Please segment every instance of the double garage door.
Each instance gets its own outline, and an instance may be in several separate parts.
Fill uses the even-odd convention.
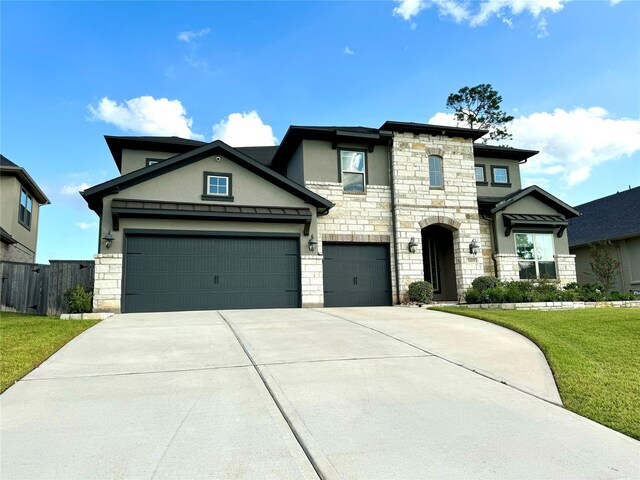
[[[298,236],[206,236],[182,234],[126,234],[123,294],[122,311],[127,312],[145,312],[261,308],[288,308],[301,306],[300,252]],[[391,304],[389,245],[377,244],[325,243],[323,247],[324,290],[325,306],[370,306]]]
[[[258,308],[273,308],[300,307],[300,262],[298,237],[268,237],[161,235],[127,234],[126,239],[124,266],[124,295],[122,308],[124,312],[142,312]]]

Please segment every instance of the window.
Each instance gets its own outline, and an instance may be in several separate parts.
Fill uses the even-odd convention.
[[[492,186],[511,186],[509,178],[509,174],[508,167],[491,166],[492,172],[492,176],[493,180],[492,182]]]
[[[205,200],[228,201],[233,201],[232,190],[232,175],[227,173],[209,172],[204,172],[204,192],[201,199]]]
[[[24,188],[21,188],[20,196],[19,217],[19,223],[26,227],[30,229],[31,224],[32,208],[32,197],[28,194]]]
[[[543,278],[556,279],[556,269],[554,257],[554,245],[553,234],[549,233],[515,233],[516,253],[518,257],[520,270],[520,279],[539,279]]]
[[[366,180],[366,155],[364,151],[339,150],[339,154],[341,169],[342,180],[344,192],[351,193],[364,193]]]
[[[477,184],[482,184],[486,185],[487,183],[485,175],[485,169],[484,165],[475,165],[475,179]]]
[[[429,181],[431,187],[444,187],[443,176],[442,161],[442,157],[431,155],[433,156],[429,156]]]

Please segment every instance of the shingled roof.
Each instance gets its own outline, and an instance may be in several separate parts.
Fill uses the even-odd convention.
[[[631,189],[608,196],[574,207],[581,212],[582,216],[571,219],[569,223],[568,232],[569,246],[574,247],[598,241],[625,238],[640,235],[640,187]]]

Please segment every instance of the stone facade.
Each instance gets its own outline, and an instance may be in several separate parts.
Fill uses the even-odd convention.
[[[590,308],[640,308],[640,301],[636,300],[629,301],[614,301],[592,302],[534,302],[512,303],[471,304],[464,305],[465,308],[496,310],[538,310],[542,311],[555,310],[566,310]]]
[[[302,307],[321,307],[324,305],[323,272],[322,257],[318,255],[301,255],[301,285]]]
[[[518,258],[516,254],[495,254],[494,256],[496,261],[497,269],[497,277],[504,281],[509,281],[520,280]]]
[[[11,244],[7,244],[3,242],[0,242],[0,261],[28,263],[35,263],[35,253],[19,243]]]
[[[495,247],[493,244],[493,237],[492,232],[493,226],[491,221],[481,217],[479,220],[480,230],[480,237],[479,242],[481,246],[481,251],[484,268],[484,276],[496,276],[495,265],[493,258],[493,254],[495,251]]]
[[[475,256],[469,252],[469,244],[474,239],[481,241],[476,185],[474,175],[473,141],[459,138],[408,133],[394,133],[392,178],[396,200],[395,205],[396,231],[395,245],[398,250],[398,267],[400,286],[400,297],[405,300],[407,287],[411,282],[424,279],[424,271],[420,246],[413,254],[406,248],[411,238],[420,239],[422,228],[437,224],[447,227],[453,231],[453,245],[457,293],[459,299],[475,278],[484,274],[483,256]],[[430,187],[429,182],[429,155],[442,156],[444,187]]]
[[[558,254],[555,255],[557,272],[557,276],[560,281],[560,284],[563,285],[577,281],[576,269],[575,264],[575,255],[571,254]]]
[[[93,312],[110,312],[119,313],[121,309],[121,291],[122,271],[123,254],[98,254],[94,256],[95,264],[95,277],[93,303]]]

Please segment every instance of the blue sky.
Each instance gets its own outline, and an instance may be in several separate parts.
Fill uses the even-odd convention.
[[[359,125],[377,127],[387,120],[444,123],[452,121],[445,107],[447,95],[468,84],[491,83],[503,97],[503,108],[514,117],[512,146],[542,150],[523,168],[524,184],[536,183],[574,206],[640,184],[640,1],[496,0],[406,0],[402,2],[93,2],[1,2],[1,153],[28,170],[54,203],[42,209],[37,260],[91,258],[97,249],[97,218],[76,191],[118,175],[103,135],[173,134],[211,140],[214,135],[233,145],[278,144],[289,125]]]

